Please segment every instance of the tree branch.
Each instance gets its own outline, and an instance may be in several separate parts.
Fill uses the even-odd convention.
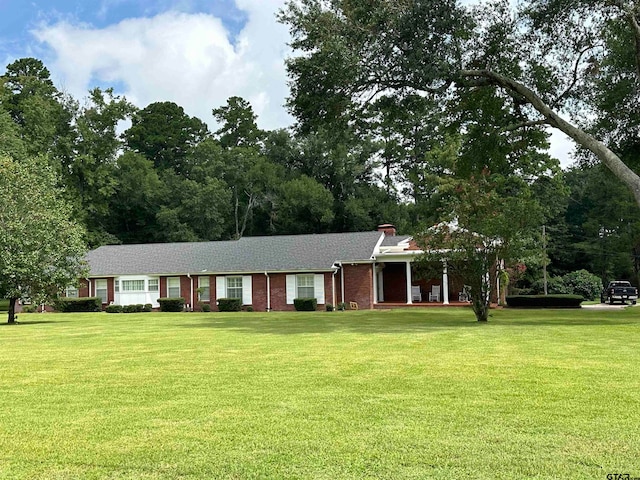
[[[640,177],[632,170],[611,150],[603,143],[584,131],[576,127],[561,117],[534,92],[529,88],[513,79],[489,70],[460,70],[459,75],[463,78],[480,79],[485,78],[495,85],[509,92],[514,92],[522,97],[537,111],[543,116],[545,123],[560,130],[573,139],[580,145],[594,153],[604,165],[612,171],[616,177],[622,181],[631,191],[638,205],[640,206]]]

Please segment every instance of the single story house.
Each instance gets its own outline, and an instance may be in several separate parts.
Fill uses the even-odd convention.
[[[411,237],[397,235],[394,226],[388,224],[379,226],[378,231],[322,234],[246,237],[231,241],[122,245],[101,246],[87,254],[90,275],[81,281],[80,289],[67,288],[67,296],[100,297],[105,308],[108,304],[148,304],[158,308],[157,298],[166,297],[184,297],[187,308],[198,310],[206,303],[215,311],[217,298],[241,298],[243,304],[257,311],[279,311],[294,310],[294,297],[316,297],[319,309],[324,309],[326,304],[336,305],[341,302],[364,309],[432,302],[444,304],[459,300],[464,284],[461,278],[449,278],[444,262],[441,277],[427,280],[415,278],[411,264],[421,252]]]

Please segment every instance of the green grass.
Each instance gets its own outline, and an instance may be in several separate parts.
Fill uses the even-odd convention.
[[[9,300],[0,298],[0,312],[4,312],[8,311],[9,307]]]
[[[489,324],[477,324],[470,309],[440,309],[319,313],[169,314],[20,314],[20,325],[0,327],[0,479],[224,479],[285,478],[316,479],[531,478],[604,479],[608,473],[627,473],[640,478],[640,308],[614,311],[558,310],[493,311]]]

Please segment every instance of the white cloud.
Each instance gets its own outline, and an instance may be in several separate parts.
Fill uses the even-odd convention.
[[[288,35],[285,27],[276,23],[275,13],[282,4],[282,0],[238,0],[238,6],[247,12],[248,21],[233,43],[221,20],[210,15],[168,12],[149,18],[132,18],[102,29],[62,22],[44,26],[33,32],[37,39],[49,46],[55,57],[48,65],[57,84],[76,98],[84,98],[88,90],[97,84],[123,86],[121,93],[138,106],[143,107],[154,101],[173,101],[184,107],[188,114],[197,116],[215,128],[211,110],[224,104],[229,96],[238,95],[250,101],[259,117],[260,127],[269,129],[289,126],[292,121],[282,106],[288,93],[284,63]]]

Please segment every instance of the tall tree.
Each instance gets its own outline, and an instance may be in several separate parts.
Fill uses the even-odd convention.
[[[88,98],[83,106],[78,108],[75,120],[77,135],[75,143],[75,153],[63,178],[70,196],[75,202],[75,217],[82,220],[87,229],[89,245],[93,247],[106,243],[112,243],[118,240],[106,230],[111,212],[109,208],[110,198],[117,189],[116,180],[117,156],[123,145],[120,135],[117,131],[118,124],[132,115],[136,108],[124,98],[114,94],[112,89],[102,90],[98,88],[91,90]]]
[[[172,102],[156,102],[149,105],[135,114],[132,119],[132,125],[125,133],[126,144],[128,148],[152,161],[157,169],[162,170],[171,168],[177,173],[187,177],[189,173],[185,160],[190,150],[204,140],[209,134],[207,127],[199,118],[187,116],[182,107]]]
[[[68,105],[68,100],[56,88],[51,80],[49,71],[40,60],[33,58],[22,58],[8,65],[5,73],[0,79],[0,104],[10,115],[19,128],[19,132],[28,154],[33,156],[47,155],[51,163],[62,173],[71,158],[74,133],[71,125],[72,113]]]
[[[584,113],[598,111],[594,96],[600,95],[607,79],[624,92],[618,104],[636,103],[640,78],[640,8],[635,0],[530,0],[519,3],[515,10],[507,0],[500,0],[477,7],[460,5],[454,0],[372,0],[364,3],[351,0],[305,0],[289,2],[279,18],[290,26],[293,48],[300,54],[287,62],[292,82],[291,110],[301,122],[362,117],[371,99],[388,96],[401,98],[410,94],[431,95],[443,101],[470,95],[480,89],[491,89],[503,98],[515,122],[503,130],[555,128],[563,132],[598,158],[632,193],[640,207],[640,176],[625,164],[610,137],[628,119],[637,124],[625,109],[604,111],[620,120],[611,122],[596,137],[588,131]],[[572,114],[572,121],[561,117],[564,113]]]
[[[76,283],[84,273],[83,259],[85,252],[82,228],[71,220],[69,207],[61,197],[54,171],[41,159],[26,158],[17,162],[6,156],[0,156],[0,253],[0,296],[10,299],[8,321],[15,324],[15,306],[18,299],[29,298],[36,302],[41,302],[54,297],[65,287]]]
[[[233,96],[228,99],[226,105],[212,110],[214,118],[220,123],[220,127],[214,134],[224,148],[239,147],[257,147],[259,143],[265,137],[265,132],[259,129],[256,122],[257,118],[250,103],[246,100],[237,96]]]

